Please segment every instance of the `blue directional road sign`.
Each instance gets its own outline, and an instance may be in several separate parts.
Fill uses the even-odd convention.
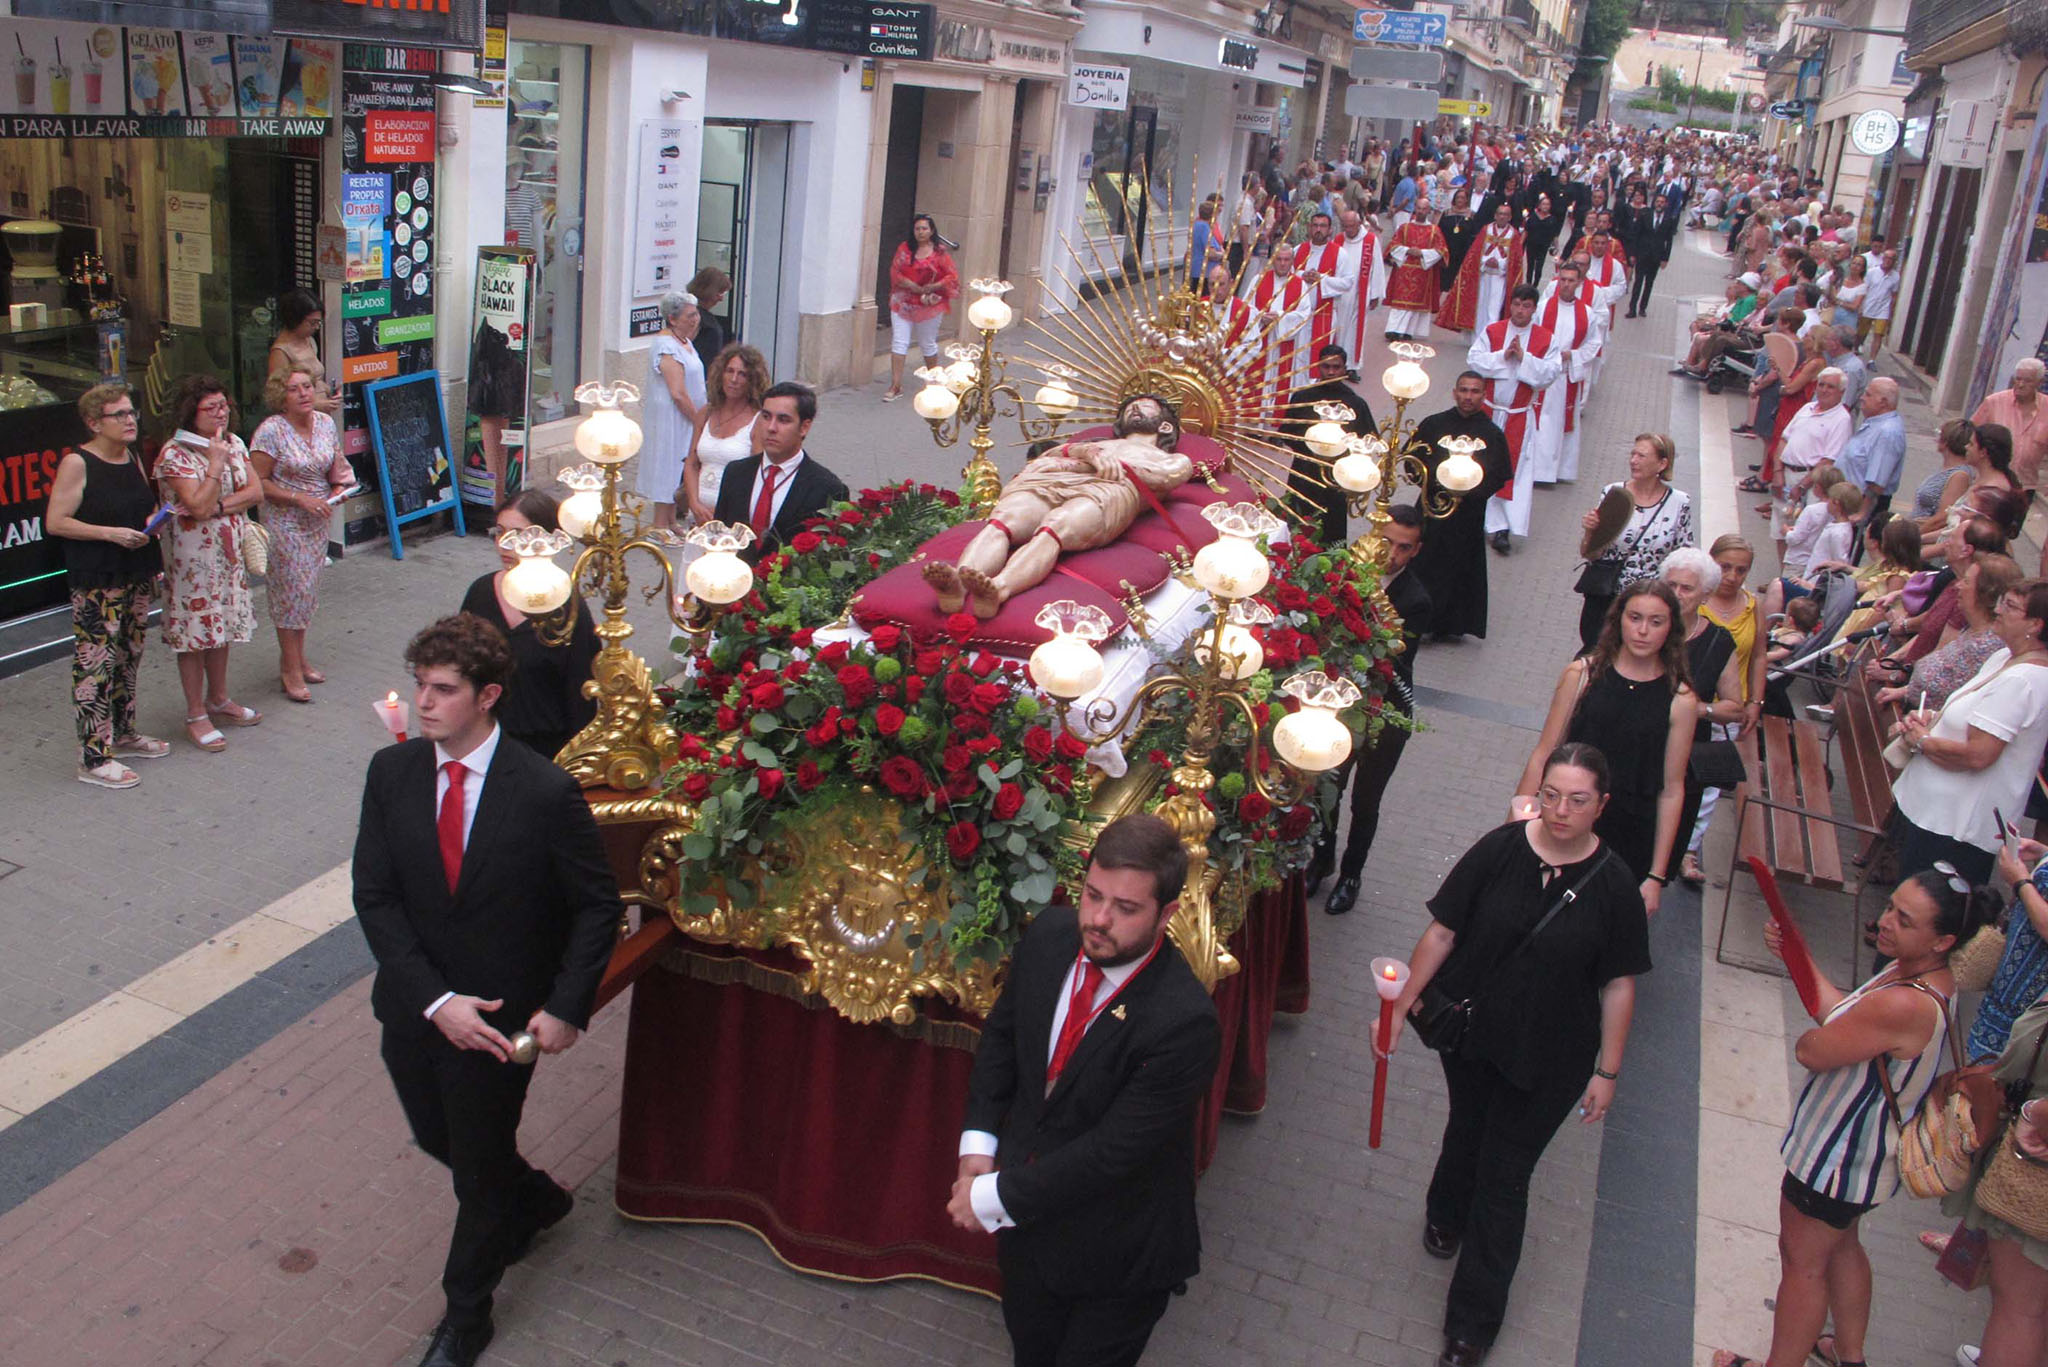
[[[1406,44],[1441,46],[1447,39],[1448,19],[1442,14],[1372,9],[1360,9],[1355,16],[1353,36],[1355,42]]]

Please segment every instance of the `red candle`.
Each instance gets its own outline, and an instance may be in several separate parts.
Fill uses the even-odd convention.
[[[1392,1048],[1392,1031],[1397,1001],[1405,987],[1409,976],[1406,964],[1389,958],[1377,958],[1372,962],[1373,984],[1380,998],[1380,1011],[1377,1025],[1372,1105],[1369,1129],[1369,1148],[1377,1149],[1381,1143],[1389,1058]]]

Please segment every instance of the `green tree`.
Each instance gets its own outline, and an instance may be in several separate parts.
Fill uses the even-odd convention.
[[[1597,59],[1611,59],[1627,35],[1635,16],[1636,0],[1590,0],[1583,28],[1575,77],[1590,81],[1600,63]]]

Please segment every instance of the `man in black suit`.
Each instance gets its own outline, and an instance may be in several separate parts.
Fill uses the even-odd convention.
[[[786,381],[770,387],[764,396],[759,421],[765,455],[737,461],[728,466],[721,480],[714,516],[721,522],[750,525],[755,532],[755,543],[738,554],[750,565],[784,545],[810,520],[832,504],[850,497],[845,483],[805,451],[805,441],[818,412],[816,393],[804,384]]]
[[[1321,348],[1316,357],[1316,381],[1293,392],[1286,419],[1291,429],[1298,434],[1319,420],[1314,405],[1326,402],[1340,403],[1352,410],[1353,418],[1342,425],[1349,434],[1363,436],[1377,431],[1369,403],[1347,382],[1350,376],[1347,353],[1342,346],[1330,342]],[[1320,465],[1310,458],[1305,439],[1295,434],[1288,442],[1299,452],[1291,463],[1288,481],[1291,502],[1301,517],[1308,520],[1322,546],[1339,546],[1347,540],[1349,509],[1346,495],[1329,477],[1327,464]]]
[[[997,1232],[1004,1315],[1019,1367],[1126,1367],[1137,1362],[1169,1299],[1200,1267],[1192,1136],[1196,1111],[1216,1068],[1220,1033],[1214,1004],[1165,933],[1187,874],[1187,855],[1172,827],[1158,816],[1137,813],[1102,830],[1084,876],[1080,906],[1052,908],[1033,920],[1012,956],[1007,984],[984,1024],[971,1079],[958,1174],[947,1211],[963,1229]]]
[[[1636,209],[1631,218],[1627,249],[1633,274],[1626,317],[1633,318],[1646,315],[1654,282],[1661,266],[1667,262],[1674,246],[1680,210],[1660,193],[1650,205]]]
[[[529,1032],[541,1053],[559,1053],[573,1045],[587,1023],[623,910],[594,819],[573,778],[532,750],[505,740],[492,714],[513,661],[503,632],[471,615],[440,619],[413,639],[405,657],[414,674],[417,738],[381,749],[369,765],[353,862],[354,905],[378,967],[370,1001],[383,1030],[381,1053],[418,1145],[451,1169],[459,1209],[442,1277],[448,1304],[421,1367],[470,1367],[490,1341],[492,1293],[506,1267],[523,1256],[535,1235],[568,1215],[574,1198],[517,1153],[517,1128],[533,1068],[513,1060],[511,1034]]]
[[[1389,509],[1393,521],[1382,530],[1389,549],[1384,589],[1401,622],[1406,649],[1394,658],[1395,677],[1386,695],[1385,710],[1407,720],[1414,716],[1413,675],[1415,657],[1421,641],[1431,630],[1432,600],[1420,576],[1407,571],[1422,546],[1424,517],[1416,504],[1403,503]],[[1376,835],[1383,797],[1404,751],[1410,733],[1389,720],[1371,747],[1355,751],[1339,784],[1351,783],[1350,826],[1335,884],[1325,903],[1324,911],[1332,916],[1347,913],[1356,904],[1363,868]],[[1335,821],[1325,831],[1310,871],[1310,892],[1328,869],[1336,844]]]

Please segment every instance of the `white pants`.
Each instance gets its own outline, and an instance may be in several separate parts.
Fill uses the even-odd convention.
[[[901,315],[892,312],[892,354],[906,355],[912,340],[916,342],[923,356],[928,360],[938,355],[938,331],[942,315],[914,323]]]

